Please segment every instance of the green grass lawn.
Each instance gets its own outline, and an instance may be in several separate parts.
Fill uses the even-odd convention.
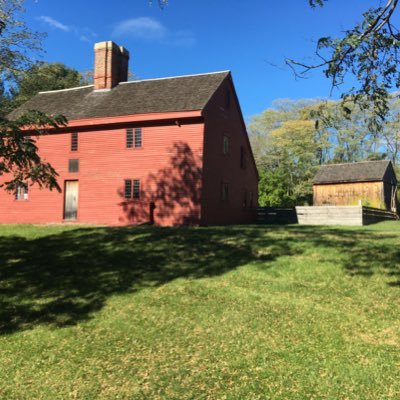
[[[224,227],[188,229],[140,227],[123,228],[0,226],[0,399],[333,399],[400,399],[400,222],[388,222],[361,228],[340,228],[289,226]]]

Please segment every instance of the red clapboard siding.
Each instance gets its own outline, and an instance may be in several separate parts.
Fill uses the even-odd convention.
[[[202,207],[202,224],[208,225],[221,224],[234,224],[254,222],[256,207],[258,203],[258,175],[240,108],[231,79],[226,79],[213,96],[206,108],[204,113],[205,123],[205,132]],[[229,197],[228,201],[222,201],[222,182],[229,183]],[[226,156],[223,152],[223,135],[230,137],[230,151]],[[247,161],[245,169],[241,168],[241,146],[245,150]],[[253,193],[253,201],[250,205],[250,193]]]
[[[149,222],[150,201],[155,203],[154,215],[155,223],[161,225],[195,224],[200,222],[200,208],[201,176],[203,149],[203,123],[180,124],[181,125],[147,126],[142,129],[142,148],[126,149],[126,128],[87,131],[79,133],[78,151],[70,152],[71,133],[54,134],[38,137],[37,142],[40,154],[46,161],[50,162],[59,174],[58,181],[63,190],[65,180],[79,180],[78,222],[113,225],[119,225]],[[0,223],[58,223],[63,221],[64,194],[35,187],[29,187],[29,201],[16,201],[13,194],[0,191]],[[139,179],[141,183],[141,199],[125,201],[123,195],[124,179]],[[79,158],[79,173],[68,173],[68,159]]]

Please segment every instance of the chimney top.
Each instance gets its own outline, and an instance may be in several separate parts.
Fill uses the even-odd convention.
[[[97,90],[111,89],[120,83],[128,80],[128,72],[129,52],[123,47],[118,45],[111,41],[97,42],[94,47],[95,56],[94,77],[94,89]]]
[[[102,41],[104,42],[99,42],[95,43],[94,48],[95,52],[96,50],[105,49],[110,49],[118,51],[119,50],[121,54],[125,55],[129,57],[129,51],[125,48],[122,46],[117,45],[115,42],[111,41]]]

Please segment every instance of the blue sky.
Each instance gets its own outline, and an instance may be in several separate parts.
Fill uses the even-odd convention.
[[[316,71],[306,80],[295,80],[293,74],[283,64],[284,57],[289,57],[304,61],[310,61],[315,49],[315,42],[320,36],[336,35],[361,19],[361,14],[370,5],[376,5],[379,0],[330,0],[324,9],[311,10],[307,0],[203,0],[199,1],[183,0],[171,0],[167,8],[161,10],[156,3],[151,6],[147,0],[87,0],[68,0],[27,0],[25,19],[31,28],[47,33],[42,60],[53,62],[62,62],[80,71],[91,70],[93,66],[93,46],[95,42],[112,40],[128,49],[131,55],[130,70],[141,79],[228,70],[232,71],[243,113],[246,119],[261,112],[272,105],[273,100],[281,98],[297,99],[302,98],[328,97],[330,92],[329,82],[320,71]],[[338,97],[340,93],[335,92],[333,97]]]

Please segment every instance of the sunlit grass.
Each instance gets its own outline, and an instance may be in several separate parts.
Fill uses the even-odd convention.
[[[400,223],[392,222],[358,228],[340,227],[264,226],[224,227],[191,229],[142,227],[124,228],[0,226],[0,399],[380,399],[400,399]]]

